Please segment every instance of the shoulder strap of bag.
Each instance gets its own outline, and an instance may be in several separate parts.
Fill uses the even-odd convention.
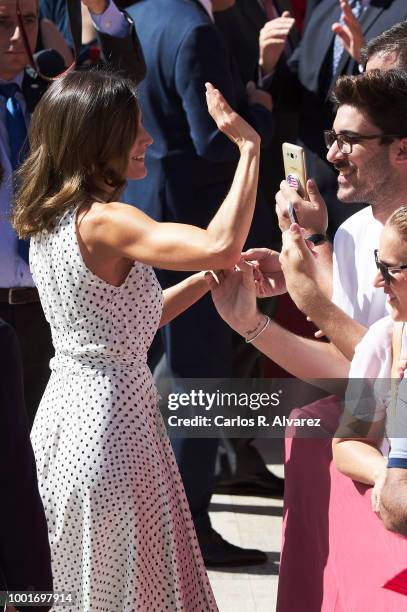
[[[24,47],[29,59],[29,62],[34,71],[42,78],[48,81],[53,81],[75,68],[77,60],[79,57],[81,47],[82,29],[81,0],[66,0],[66,4],[70,29],[74,45],[74,59],[71,65],[60,74],[54,77],[49,77],[41,73],[31,51],[27,34],[24,26],[24,22],[18,0],[17,1],[17,17],[20,30],[22,35]]]

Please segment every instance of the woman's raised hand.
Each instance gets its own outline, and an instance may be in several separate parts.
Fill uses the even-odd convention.
[[[241,149],[245,144],[250,143],[260,146],[260,137],[256,131],[238,114],[231,108],[219,90],[215,89],[211,83],[206,83],[206,97],[208,109],[218,128],[222,132]]]

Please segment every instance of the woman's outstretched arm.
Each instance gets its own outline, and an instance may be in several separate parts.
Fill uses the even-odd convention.
[[[135,207],[119,203],[104,204],[96,207],[83,216],[79,229],[81,237],[88,251],[98,260],[111,258],[136,260],[163,269],[193,271],[209,269],[228,268],[232,266],[238,261],[249,231],[255,206],[258,178],[260,138],[250,125],[231,109],[219,91],[207,83],[207,99],[208,109],[219,129],[227,135],[240,149],[240,157],[232,185],[224,201],[206,229],[180,223],[158,223]]]

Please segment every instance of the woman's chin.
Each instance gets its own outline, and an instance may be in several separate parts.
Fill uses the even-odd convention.
[[[391,310],[390,315],[395,322],[398,322],[407,321],[407,312],[400,312],[399,309],[391,305]]]
[[[144,165],[142,168],[135,170],[132,172],[127,176],[127,180],[140,180],[146,177],[148,173],[147,169]]]

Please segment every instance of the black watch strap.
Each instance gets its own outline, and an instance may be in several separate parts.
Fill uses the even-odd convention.
[[[326,235],[324,234],[315,233],[305,238],[307,239],[305,240],[312,242],[315,246],[323,243],[327,241],[328,239]]]

